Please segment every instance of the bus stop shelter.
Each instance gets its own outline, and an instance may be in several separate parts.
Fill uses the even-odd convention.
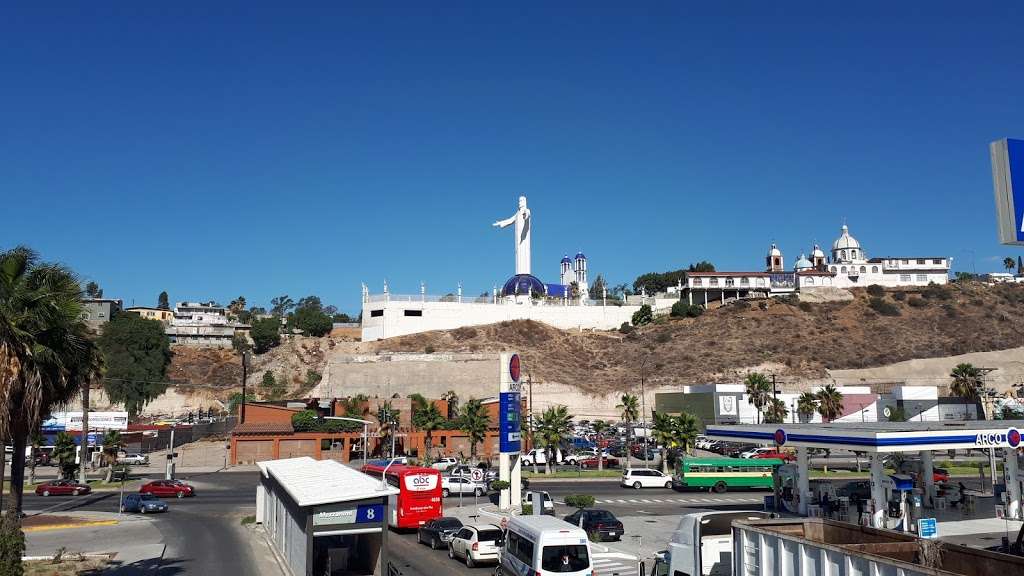
[[[257,490],[257,522],[262,523],[271,546],[293,576],[332,574],[380,574],[382,565],[386,564],[387,525],[389,496],[398,495],[398,490],[354,469],[332,460],[315,460],[309,457],[295,458],[258,462],[261,473]]]
[[[822,423],[815,424],[797,423],[747,425],[708,425],[705,434],[712,439],[733,442],[745,442],[795,448],[797,454],[799,502],[799,512],[806,515],[810,491],[808,468],[808,448],[855,451],[865,453],[870,462],[872,513],[872,527],[883,527],[886,508],[883,459],[886,454],[899,453],[919,454],[922,465],[921,474],[925,482],[924,504],[930,507],[935,495],[932,451],[979,449],[1001,449],[1007,490],[1006,516],[1010,519],[1021,519],[1021,483],[1019,478],[1017,453],[1021,443],[1020,429],[1024,429],[1024,421],[999,420],[995,421],[934,421],[912,422]]]

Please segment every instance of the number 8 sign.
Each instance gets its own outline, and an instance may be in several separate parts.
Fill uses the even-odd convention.
[[[375,523],[383,521],[384,514],[383,505],[361,505],[357,507],[356,523]]]

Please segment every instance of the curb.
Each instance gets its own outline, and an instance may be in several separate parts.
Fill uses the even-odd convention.
[[[42,526],[26,527],[21,530],[26,533],[78,528],[101,526],[110,526],[119,524],[119,520],[98,520],[96,521],[91,521],[75,523],[59,524],[48,525]]]

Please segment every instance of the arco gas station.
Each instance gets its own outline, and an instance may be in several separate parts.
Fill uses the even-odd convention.
[[[870,498],[865,504],[866,521],[874,528],[893,528],[893,519],[904,521],[903,528],[911,529],[911,508],[919,502],[925,509],[943,504],[937,496],[933,462],[935,451],[992,450],[1003,463],[1003,480],[1005,484],[1005,518],[1013,520],[1021,519],[1021,478],[1019,472],[1018,453],[1024,421],[993,421],[891,422],[807,424],[800,423],[749,425],[708,425],[705,435],[712,439],[733,442],[746,442],[796,450],[796,463],[779,468],[777,487],[784,509],[806,516],[811,511],[814,494],[811,489],[809,458],[811,449],[859,452],[868,457],[870,473]],[[883,458],[893,454],[902,454],[909,458],[919,458],[921,465],[916,480],[907,476],[885,473]]]

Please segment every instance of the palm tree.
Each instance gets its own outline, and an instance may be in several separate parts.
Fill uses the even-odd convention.
[[[441,400],[446,401],[448,405],[447,412],[447,417],[449,420],[453,420],[457,418],[459,414],[459,398],[454,390],[449,390],[441,396]]]
[[[818,404],[817,409],[822,418],[826,422],[830,422],[842,414],[843,400],[843,394],[837,390],[833,384],[828,384],[816,393],[816,397]]]
[[[817,411],[818,405],[818,400],[815,394],[811,392],[804,392],[798,397],[796,407],[797,413],[803,421],[810,421],[813,415]]]
[[[57,463],[60,476],[62,478],[69,476],[68,471],[73,470],[75,463],[75,458],[76,450],[72,436],[66,432],[59,432],[54,441],[54,447],[51,456]]]
[[[771,383],[765,375],[757,372],[753,372],[748,375],[744,381],[748,402],[754,406],[758,413],[758,423],[760,423],[762,410],[768,403],[772,396],[773,391]]]
[[[459,419],[459,429],[467,434],[470,442],[470,450],[471,460],[476,461],[476,450],[477,444],[481,443],[485,439],[487,431],[490,425],[490,421],[485,408],[480,400],[471,397],[462,407]]]
[[[425,434],[425,457],[429,459],[432,446],[432,432],[436,430],[442,429],[447,421],[435,404],[429,402],[426,407],[414,413],[413,418],[413,424],[417,429],[422,430]]]
[[[774,423],[779,424],[784,423],[789,412],[784,401],[776,398],[770,398],[765,410],[764,419],[764,423]]]
[[[626,462],[628,463],[632,446],[633,423],[638,419],[639,409],[639,405],[638,396],[629,393],[621,395],[621,403],[615,407],[621,411],[621,419],[626,424],[627,428]]]
[[[27,248],[19,247],[0,253],[0,437],[12,441],[14,454],[24,454],[30,434],[39,427],[42,416],[57,407],[66,405],[82,386],[94,376],[93,367],[101,363],[95,359],[100,353],[88,335],[88,331],[82,320],[81,289],[75,275],[64,266],[40,262],[36,253]],[[24,485],[25,458],[12,459],[9,510],[16,516],[20,515]]]
[[[379,433],[382,443],[380,447],[382,453],[391,442],[393,436],[396,432],[396,427],[400,410],[394,409],[391,401],[386,401],[379,406],[376,415]]]
[[[663,472],[668,473],[668,469],[667,450],[676,443],[677,437],[677,422],[675,418],[667,413],[654,411],[652,429],[654,440],[662,446],[661,452],[662,466]]]
[[[117,461],[117,456],[123,444],[120,432],[116,430],[108,430],[104,435],[102,441],[102,447],[103,463],[107,468],[105,482],[110,483],[112,478],[114,467]]]
[[[683,412],[676,419],[676,431],[677,441],[686,453],[691,453],[697,436],[701,433],[701,423],[699,419],[689,413]]]
[[[596,444],[598,452],[601,453],[602,449],[601,445],[602,435],[610,426],[610,424],[603,420],[595,420],[591,425],[595,432],[596,438],[595,444]],[[603,458],[598,458],[598,470],[603,470]]]
[[[968,402],[977,402],[980,400],[982,391],[982,371],[971,364],[967,363],[960,363],[952,371],[950,375],[952,379],[950,390],[954,395],[962,398]]]
[[[552,451],[554,451],[555,461],[561,461],[561,446],[566,437],[568,437],[571,425],[571,417],[568,413],[567,407],[563,405],[547,407],[536,422],[535,427],[539,442],[545,449],[545,474],[551,474],[550,464],[552,460]]]
[[[1014,259],[1010,257],[1006,257],[1003,261],[1004,268],[1006,269],[1008,273],[1012,271],[1015,267],[1015,263]]]

